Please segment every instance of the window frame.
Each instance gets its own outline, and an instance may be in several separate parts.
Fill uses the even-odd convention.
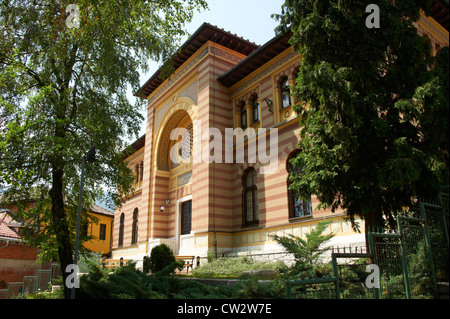
[[[309,201],[305,201],[304,199],[300,198],[298,191],[292,190],[290,188],[292,182],[290,178],[290,174],[293,173],[302,174],[302,168],[294,167],[290,162],[293,158],[297,157],[300,151],[295,151],[288,157],[286,165],[286,169],[288,173],[287,179],[288,201],[288,205],[289,219],[304,218],[313,217],[313,211],[311,198]]]
[[[257,177],[256,170],[252,167],[245,171],[242,177],[242,184],[243,188],[242,199],[243,227],[250,226],[259,225],[258,199]],[[248,210],[249,206],[247,200],[249,194],[250,194],[252,203],[251,204],[251,210],[252,220],[247,219],[250,212]],[[251,184],[247,185],[248,174],[252,174],[254,176],[250,176],[252,180]]]
[[[123,212],[120,216],[119,229],[118,243],[118,247],[123,247],[124,233],[124,231],[125,215]]]
[[[138,218],[139,212],[138,208],[135,208],[133,212],[133,216],[132,229],[131,243],[132,245],[137,244],[138,238]]]
[[[242,129],[246,129],[248,126],[248,120],[247,111],[245,105],[245,103],[241,103],[240,108],[240,126]],[[244,120],[245,118],[245,122]]]
[[[252,125],[260,122],[261,119],[259,118],[261,117],[260,112],[260,105],[259,100],[257,95],[255,95],[251,100],[252,118]]]
[[[280,89],[280,96],[281,100],[280,102],[281,110],[283,110],[287,108],[292,106],[291,95],[290,89],[289,80],[287,76],[284,76],[280,81],[279,87]],[[287,94],[288,98],[289,104],[285,106],[283,102],[284,102],[284,95]]]
[[[104,240],[102,241],[106,240],[106,231],[107,225],[102,223],[99,226],[99,240]]]

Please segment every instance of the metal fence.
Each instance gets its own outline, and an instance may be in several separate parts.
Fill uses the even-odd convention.
[[[449,223],[448,194],[441,194],[437,201],[421,201],[417,208],[397,215],[397,229],[388,233],[381,230],[373,230],[368,233],[369,245],[369,252],[355,248],[337,249],[332,252],[332,262],[333,272],[332,276],[321,278],[292,279],[286,281],[286,298],[295,298],[377,299],[381,298],[390,299],[438,298],[437,282],[442,281],[448,282],[449,274],[449,239],[448,235]],[[377,272],[369,286],[367,280],[372,270]]]
[[[56,264],[52,264],[50,269],[46,270],[38,270],[36,276],[24,276],[22,282],[9,282],[7,289],[0,289],[0,299],[11,299],[19,297],[28,294],[33,294],[39,290],[44,291],[48,289],[52,282],[54,280],[59,276],[60,272],[60,266]]]
[[[296,280],[287,281],[287,283],[285,287],[286,291],[286,298],[289,299],[334,299],[339,298],[339,290],[336,277],[323,277],[321,278],[316,278]]]
[[[353,247],[345,248],[334,249],[332,253],[332,264],[334,277],[337,278],[337,282],[339,293],[339,298],[344,299],[371,299],[375,297],[373,289],[368,289],[365,283],[368,275],[367,268],[372,262],[372,254],[367,253],[365,247]]]

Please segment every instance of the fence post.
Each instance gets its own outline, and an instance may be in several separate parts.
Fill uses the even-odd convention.
[[[424,222],[424,231],[425,243],[428,257],[430,265],[432,278],[433,280],[433,285],[435,296],[438,297],[437,281],[436,278],[435,269],[432,252],[431,245],[431,239],[429,235],[428,226],[426,215],[425,208],[423,203],[420,203],[420,206],[422,218]]]
[[[287,278],[285,288],[286,295],[286,299],[291,299],[292,295],[291,297],[291,286],[289,281]]]
[[[447,198],[447,206],[448,204],[448,195],[441,193],[439,196],[442,208],[442,217],[444,232],[446,240],[447,245],[447,249],[449,252],[450,248],[449,239],[448,226],[447,228],[448,222],[446,218],[446,208],[444,202],[443,196],[446,196]],[[448,206],[447,209],[448,211]]]
[[[401,237],[400,238],[400,245],[402,261],[403,276],[404,276],[405,289],[406,299],[411,299],[411,292],[409,278],[407,262],[405,245],[404,244],[403,233],[403,229],[401,220],[401,216],[397,213],[397,223],[399,232]]]
[[[336,295],[336,299],[340,299],[340,294],[339,279],[339,275],[338,270],[337,261],[335,253],[332,253],[332,258],[333,274],[336,280],[335,281],[335,287]]]
[[[373,255],[372,256],[371,259],[372,263],[376,264],[375,251],[373,235],[373,230],[371,233],[370,230],[368,235],[369,245],[369,254]],[[374,288],[374,295],[375,299],[380,299],[381,297],[380,291],[381,289],[381,279],[382,278],[378,278],[379,284],[380,284],[380,288]],[[380,272],[380,277],[381,277],[381,273]]]

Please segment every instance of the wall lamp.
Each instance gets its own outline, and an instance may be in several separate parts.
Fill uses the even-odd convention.
[[[164,212],[165,208],[165,206],[163,205],[160,206],[160,211],[163,212]],[[170,200],[168,199],[166,200],[165,201],[166,205],[170,205]]]

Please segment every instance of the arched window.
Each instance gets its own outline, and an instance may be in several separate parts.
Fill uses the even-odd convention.
[[[281,98],[281,108],[283,109],[288,107],[291,106],[291,102],[290,89],[287,76],[286,76],[282,78],[280,82]]]
[[[139,181],[142,182],[143,180],[143,171],[144,169],[143,162],[140,162],[140,177]]]
[[[240,118],[241,122],[240,122],[242,130],[247,128],[247,111],[245,107],[245,103],[242,102],[241,106],[240,107]]]
[[[182,138],[182,144],[180,150],[180,155],[183,160],[188,160],[192,154],[193,148],[193,123],[191,123],[186,127],[186,131],[184,131]]]
[[[123,246],[124,230],[124,221],[125,217],[123,212],[120,217],[119,231],[118,246],[121,247]]]
[[[244,173],[243,178],[243,226],[256,225],[259,223],[258,208],[258,192],[256,184],[256,171],[254,168],[250,168]]]
[[[140,169],[139,164],[136,164],[135,167],[135,183],[138,184],[140,179]]]
[[[191,158],[193,151],[193,123],[189,116],[184,117],[177,128],[173,131],[177,137],[177,140],[171,140],[169,147],[170,151],[169,158],[169,164],[171,169],[174,169],[178,167],[183,164],[187,164],[191,162]]]
[[[138,235],[138,208],[136,208],[133,213],[132,233],[132,239],[131,244],[135,244],[137,243]]]
[[[260,107],[258,99],[258,96],[255,95],[252,100],[251,102],[252,108],[252,113],[253,123],[256,123],[260,121]]]
[[[299,154],[298,150],[289,157],[287,161],[288,181],[287,185],[288,187],[288,200],[289,214],[289,218],[295,218],[299,217],[312,216],[312,205],[311,200],[307,201],[302,199],[298,190],[289,189],[292,183],[289,177],[290,174],[302,174],[302,169],[298,167],[292,165],[291,159],[296,158]]]

